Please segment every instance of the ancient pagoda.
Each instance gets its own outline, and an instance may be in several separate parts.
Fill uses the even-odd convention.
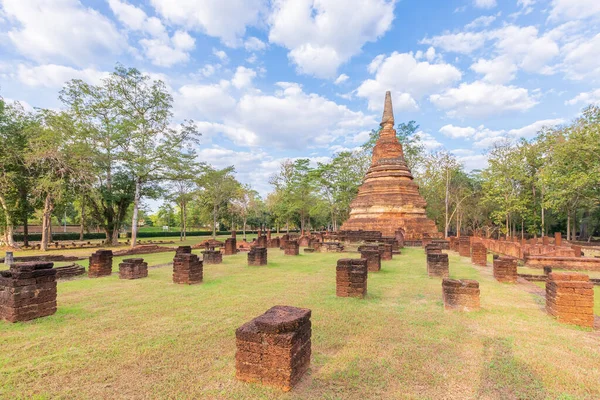
[[[404,230],[406,239],[418,240],[424,236],[435,237],[440,236],[434,222],[427,217],[425,212],[426,202],[419,193],[419,189],[405,160],[402,146],[396,135],[391,96],[390,91],[386,92],[384,109],[379,137],[373,150],[372,162],[356,197],[351,204],[350,218],[341,226],[341,231],[380,231],[385,236],[392,236],[400,228]]]

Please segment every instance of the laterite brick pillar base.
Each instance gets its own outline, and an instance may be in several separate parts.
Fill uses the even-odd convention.
[[[448,254],[443,253],[427,253],[427,269],[429,277],[436,277],[447,278],[449,275],[449,258]]]
[[[190,254],[192,253],[192,249],[191,246],[179,246],[176,250],[176,255],[183,254]]]
[[[252,247],[248,253],[247,258],[248,262],[248,266],[260,266],[267,265],[267,249],[262,247]]]
[[[119,279],[137,279],[144,278],[148,276],[148,263],[144,262],[143,258],[134,258],[130,259],[124,259],[123,262],[119,264]]]
[[[173,282],[180,284],[194,284],[201,283],[203,279],[203,263],[196,254],[186,253],[181,253],[176,255],[173,261]]]
[[[514,258],[501,256],[493,260],[493,272],[495,279],[500,282],[511,283],[516,283],[518,277],[517,272],[517,260]]]
[[[471,262],[476,265],[483,266],[487,266],[487,250],[485,246],[481,243],[476,242],[472,244],[471,252],[472,250],[471,258]]]
[[[88,276],[91,278],[95,278],[103,276],[107,276],[111,275],[112,271],[113,254],[111,250],[98,250],[89,257],[89,261]]]
[[[479,283],[474,280],[458,280],[445,278],[442,282],[444,306],[446,310],[451,310],[470,311],[480,309],[480,294]]]
[[[8,270],[0,271],[0,319],[12,322],[26,321],[55,314],[57,307],[56,300],[57,296],[56,271],[51,262],[13,263]]]
[[[276,238],[271,238],[268,242],[268,248],[279,248],[280,246],[280,238],[278,237],[274,237]]]
[[[262,315],[241,326],[236,331],[236,378],[243,381],[260,383],[273,386],[288,392],[299,381],[310,366],[311,350],[311,310],[307,309],[285,306],[275,306]]]
[[[546,286],[546,309],[549,314],[556,317],[559,322],[592,328],[594,324],[594,294],[593,283],[589,281],[589,276],[584,274],[576,273],[561,273],[553,272],[548,275]]]
[[[442,253],[442,248],[440,245],[433,243],[424,246],[425,252],[425,254],[435,253],[440,254]]]
[[[225,242],[224,249],[224,255],[233,255],[237,254],[237,242],[236,238],[227,238]]]
[[[295,256],[299,255],[299,245],[297,241],[295,240],[290,240],[286,242],[285,241],[284,254],[286,255]]]
[[[222,262],[222,254],[220,251],[212,250],[207,250],[202,252],[203,256],[203,263],[204,265],[211,264],[221,264]]]
[[[461,236],[459,239],[459,245],[458,247],[459,255],[465,257],[470,257],[471,253],[470,238],[466,236]]]
[[[360,259],[342,259],[338,260],[336,270],[336,295],[339,297],[365,297],[367,293],[367,279],[368,275],[367,260],[362,258]]]
[[[382,261],[387,261],[392,260],[393,256],[392,244],[380,244],[379,247],[380,252]]]
[[[367,260],[367,265],[368,271],[372,272],[376,272],[381,270],[381,263],[380,254],[379,250],[364,250],[360,252],[362,258]]]

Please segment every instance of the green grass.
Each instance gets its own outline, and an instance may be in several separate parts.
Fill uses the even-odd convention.
[[[558,323],[543,312],[543,299],[516,285],[500,284],[492,278],[490,268],[477,268],[453,253],[450,257],[452,277],[480,280],[482,311],[467,313],[443,311],[440,280],[427,278],[423,249],[404,249],[402,255],[383,263],[382,272],[368,274],[368,297],[364,300],[335,297],[335,260],[357,254],[302,254],[297,257],[283,256],[281,251],[270,249],[268,267],[246,267],[246,253],[224,258],[224,264],[204,267],[204,284],[189,286],[172,284],[170,267],[152,268],[147,279],[121,282],[116,275],[92,280],[85,277],[59,283],[58,311],[54,316],[18,324],[0,323],[0,398],[71,398],[276,399],[394,399],[403,398],[436,399],[444,398],[529,399],[553,398],[572,399],[600,399],[600,334]],[[312,308],[313,333],[312,338],[313,354],[309,374],[288,394],[267,387],[239,382],[235,378],[235,329],[277,303]],[[170,261],[172,253],[143,256],[151,265]]]

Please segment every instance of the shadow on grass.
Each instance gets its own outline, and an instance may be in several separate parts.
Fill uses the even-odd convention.
[[[485,338],[483,342],[484,349],[483,352],[484,364],[481,376],[481,381],[479,389],[479,397],[499,399],[545,399],[547,394],[540,378],[523,362],[515,358],[513,352],[513,343],[511,339],[507,338]]]

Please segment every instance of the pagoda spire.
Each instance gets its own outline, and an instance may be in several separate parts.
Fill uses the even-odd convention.
[[[382,123],[381,121],[380,126],[391,125],[393,128],[395,120],[394,119],[393,108],[392,104],[391,93],[390,91],[386,91],[385,98],[384,109],[382,119]]]

